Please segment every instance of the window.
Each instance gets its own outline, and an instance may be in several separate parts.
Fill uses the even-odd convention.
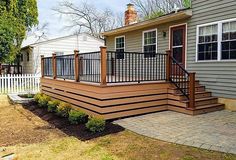
[[[125,45],[125,37],[123,36],[119,36],[121,37],[116,37],[115,40],[115,44],[116,58],[119,59],[124,59]]]
[[[201,25],[197,27],[197,59],[195,59],[199,61],[212,60],[218,60],[216,61],[225,60],[236,60],[236,20],[235,18],[233,19],[220,21],[209,24],[207,24]]]
[[[198,60],[217,60],[218,44],[218,25],[216,24],[212,25],[210,25],[201,27],[199,28],[198,43]]]
[[[144,57],[146,58],[151,57],[155,57],[155,55],[157,48],[157,30],[155,29],[156,30],[147,31],[143,32],[143,52],[145,53]]]
[[[222,24],[222,34],[221,51],[221,57],[223,60],[228,59],[236,59],[236,21],[231,21],[233,22],[227,22]]]
[[[29,52],[27,52],[27,61],[29,61]]]

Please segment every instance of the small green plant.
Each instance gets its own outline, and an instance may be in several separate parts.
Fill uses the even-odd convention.
[[[99,132],[100,132],[104,131],[106,122],[105,121],[104,119],[94,117],[90,117],[87,123],[86,124],[86,128],[90,131],[94,133]]]
[[[88,120],[88,114],[87,116],[84,112],[75,110],[70,110],[69,114],[69,118],[68,118],[71,124],[79,124],[86,123]]]
[[[61,103],[57,106],[56,112],[59,116],[66,117],[70,116],[69,115],[69,113],[71,109],[71,105],[67,103],[63,102],[59,102]]]
[[[47,107],[48,102],[52,99],[48,96],[44,94],[39,98],[38,103],[39,103],[39,107]]]
[[[34,99],[36,103],[37,102],[38,103],[40,98],[41,98],[43,94],[42,93],[38,93],[34,95]]]
[[[58,100],[53,100],[49,101],[47,105],[48,105],[48,112],[56,112],[57,107],[60,103],[60,101]]]

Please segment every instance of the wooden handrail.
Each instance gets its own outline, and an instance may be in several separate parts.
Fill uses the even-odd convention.
[[[189,73],[189,108],[190,108],[194,109],[195,107],[195,72],[191,73]]]
[[[107,83],[106,79],[108,78],[106,78],[107,74],[107,48],[102,46],[100,47],[101,59],[101,63],[100,61],[101,65],[101,85],[106,85]]]
[[[80,61],[79,55],[79,51],[78,50],[74,50],[74,65],[75,69],[74,67],[75,75],[74,73],[75,77],[75,81],[78,82],[80,81],[80,76],[79,78],[80,72],[79,74],[80,70],[80,63],[79,59]]]
[[[52,55],[52,64],[53,70],[52,68],[53,72],[53,79],[56,79],[57,77],[57,70],[56,59],[56,55],[54,52]]]
[[[44,77],[44,66],[45,68],[44,63],[44,55],[41,55],[41,76]]]

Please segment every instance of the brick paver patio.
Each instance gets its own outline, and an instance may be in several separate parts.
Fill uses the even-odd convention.
[[[225,110],[221,111],[195,116],[191,116],[179,113],[169,111],[150,114],[128,118],[122,119],[114,122],[122,126],[127,129],[146,136],[169,142],[191,146],[206,149],[224,152],[232,153],[236,154],[236,112],[232,112]]]

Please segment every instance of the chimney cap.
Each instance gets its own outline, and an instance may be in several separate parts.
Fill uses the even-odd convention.
[[[134,4],[130,3],[128,3],[127,6],[129,7],[130,6],[134,6]]]

